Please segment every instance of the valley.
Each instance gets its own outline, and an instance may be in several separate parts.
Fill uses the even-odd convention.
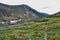
[[[23,23],[20,24],[18,24],[14,26],[14,25],[2,26],[2,27],[7,28],[2,30],[0,30],[0,40],[15,40],[15,35],[16,35],[16,40],[21,40],[22,39],[22,40],[25,40],[25,39],[24,39],[25,37],[20,38],[21,36],[27,36],[27,39],[26,40],[37,40],[38,39],[38,40],[43,40],[45,35],[45,31],[46,30],[45,27],[47,27],[47,40],[60,40],[60,32],[59,31],[60,31],[60,20],[59,20],[60,18],[45,18],[45,21],[47,19],[48,21],[47,22],[44,22],[41,20],[41,22],[38,21],[37,19],[36,21],[33,21],[33,23],[30,24],[29,22],[31,22],[30,20],[29,21],[24,21]],[[56,20],[59,20],[58,22]],[[28,23],[28,24],[25,24],[25,23]],[[11,28],[9,28],[11,26]],[[18,35],[21,35],[21,36]],[[46,23],[48,23],[46,24]],[[40,19],[39,19],[40,20]],[[18,36],[18,37],[17,37]]]
[[[15,4],[14,6],[12,5],[1,4],[0,2],[0,40],[60,40],[60,12],[58,12],[52,15],[50,15],[46,13],[39,12],[35,10],[27,5],[23,4],[24,5],[18,5],[16,6]]]

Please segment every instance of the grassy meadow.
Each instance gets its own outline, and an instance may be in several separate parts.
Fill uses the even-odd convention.
[[[45,33],[47,34],[47,40],[60,40],[60,18],[44,18],[46,19],[42,19],[28,20],[24,20],[20,22],[18,23],[20,24],[14,25],[1,25],[0,23],[0,40],[44,40],[45,36],[46,36]]]

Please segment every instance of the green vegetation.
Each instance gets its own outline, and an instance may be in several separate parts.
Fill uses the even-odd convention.
[[[54,17],[55,18],[60,17],[60,11],[56,13],[48,17],[51,17],[49,18]]]
[[[0,7],[2,7],[0,8],[0,40],[60,40],[60,12],[57,13],[53,15],[50,15],[50,16],[48,14],[45,14],[45,13],[40,13],[26,5],[17,5],[17,6],[11,6],[11,5],[9,6],[9,5],[2,4],[0,3]],[[12,24],[12,23],[10,23],[12,20],[14,21],[15,20],[15,22]],[[18,22],[16,23],[16,20],[18,20]],[[22,19],[21,22],[20,19]],[[15,25],[15,23],[17,24]],[[47,17],[48,16],[48,17]],[[45,17],[46,17],[46,18]]]
[[[48,40],[60,40],[60,18],[44,18],[46,19],[42,19],[32,20],[28,20],[20,22],[20,24],[14,25],[4,25],[6,26],[2,25],[0,27],[1,27],[0,30],[0,40],[43,40],[45,35],[45,29],[46,31],[45,27],[47,27],[47,32],[48,38],[47,36]],[[31,22],[31,23],[30,24],[30,22]],[[1,30],[1,28],[2,28],[2,29]]]

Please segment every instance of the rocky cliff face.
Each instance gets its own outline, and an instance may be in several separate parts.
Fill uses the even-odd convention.
[[[24,19],[30,19],[28,18],[32,19],[40,17],[41,18],[48,16],[48,14],[44,13],[40,13],[28,6],[23,4],[24,5],[11,5],[1,4],[0,2],[0,19],[4,18],[5,17],[10,18],[8,17],[13,17],[17,19],[21,18]]]

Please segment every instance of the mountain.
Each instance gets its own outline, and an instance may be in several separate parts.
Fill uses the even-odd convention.
[[[25,4],[21,5],[8,5],[0,3],[0,19],[6,19],[7,21],[7,17],[10,21],[10,17],[12,20],[13,18],[16,19],[22,18],[23,19],[30,19],[28,18],[32,19],[40,17],[40,18],[48,16],[49,15],[45,13],[41,13],[37,11],[26,5]]]
[[[60,11],[54,14],[49,16],[50,17],[60,17]]]

